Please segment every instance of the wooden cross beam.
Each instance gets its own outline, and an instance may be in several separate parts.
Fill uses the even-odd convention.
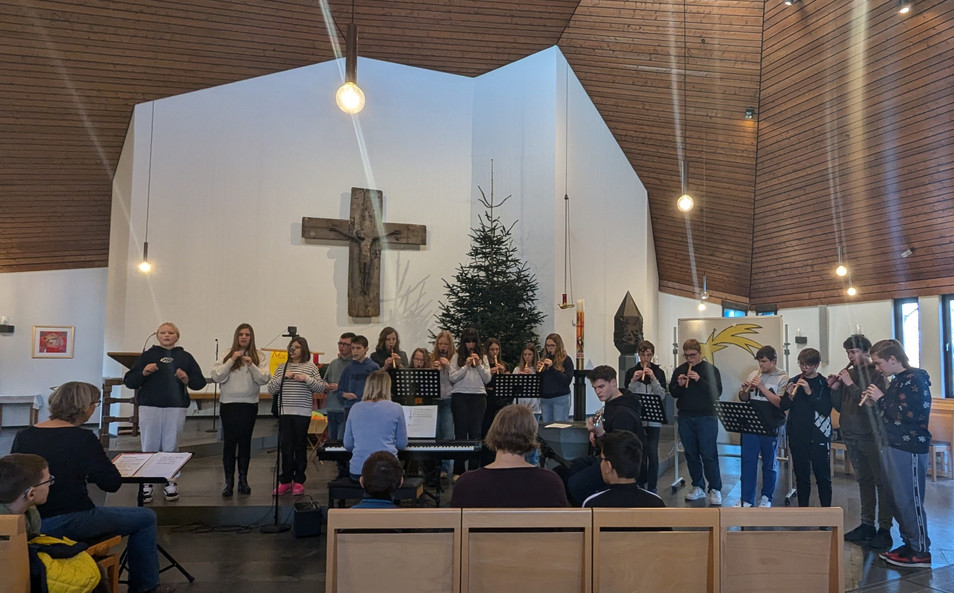
[[[379,214],[382,210],[383,196],[382,191],[353,187],[351,193],[350,220],[303,217],[302,222],[302,238],[306,240],[333,241],[346,241],[350,242],[349,255],[348,294],[348,314],[353,317],[372,317],[380,315],[380,301],[381,249],[385,247],[407,245],[421,246],[426,244],[426,225],[379,222]]]

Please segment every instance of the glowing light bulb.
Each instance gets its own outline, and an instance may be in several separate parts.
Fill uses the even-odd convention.
[[[706,305],[705,303],[700,301],[697,307],[697,309],[701,312],[705,311],[706,309]]]
[[[677,199],[677,207],[681,212],[687,213],[693,209],[694,205],[694,201],[692,197],[686,192]]]
[[[848,270],[847,267],[842,264],[840,264],[836,267],[835,271],[836,275],[840,277],[844,277],[848,274]]]
[[[849,286],[846,291],[847,295],[850,296],[854,296],[857,294],[857,290],[854,286]]]
[[[353,82],[347,82],[338,89],[336,96],[336,103],[343,112],[350,114],[357,114],[362,110],[365,104],[365,97],[363,91]]]
[[[138,265],[139,270],[144,273],[146,273],[150,272],[152,267],[150,263],[146,260],[142,260]]]

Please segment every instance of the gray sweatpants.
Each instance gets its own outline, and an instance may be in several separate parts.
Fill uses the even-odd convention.
[[[141,446],[143,452],[176,452],[178,448],[179,436],[183,429],[188,408],[164,408],[148,406],[139,406],[139,424],[141,435]]]
[[[906,452],[889,446],[881,448],[882,476],[889,488],[891,494],[895,517],[903,541],[912,550],[918,552],[929,552],[930,542],[927,529],[927,521],[924,503],[925,481],[929,453],[918,454]]]

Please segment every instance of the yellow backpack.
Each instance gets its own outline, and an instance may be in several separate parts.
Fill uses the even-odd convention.
[[[101,574],[98,566],[91,556],[83,550],[71,555],[68,547],[78,545],[74,540],[41,535],[29,540],[30,546],[45,567],[48,593],[89,593],[95,589],[100,582]]]

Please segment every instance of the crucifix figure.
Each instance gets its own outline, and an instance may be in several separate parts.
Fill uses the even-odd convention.
[[[351,193],[350,220],[302,217],[302,237],[306,240],[322,240],[349,241],[348,314],[353,317],[371,317],[380,315],[380,284],[381,250],[384,246],[411,245],[421,246],[426,244],[426,225],[391,223],[383,223],[378,219],[382,208],[382,191],[353,187]]]

